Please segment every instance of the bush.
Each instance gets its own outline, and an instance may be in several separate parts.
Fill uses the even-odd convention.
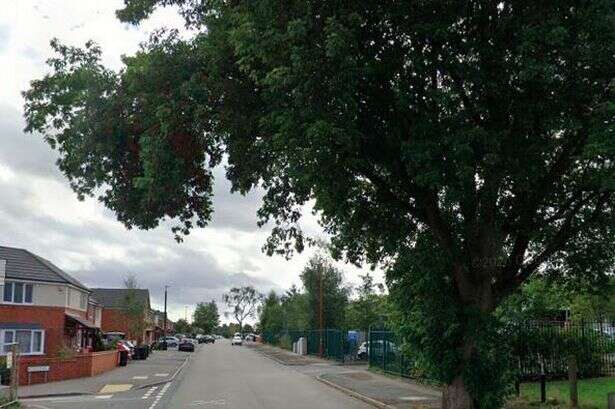
[[[284,349],[291,350],[292,350],[292,341],[289,335],[288,334],[284,334],[286,335],[281,336],[279,342],[279,346]]]

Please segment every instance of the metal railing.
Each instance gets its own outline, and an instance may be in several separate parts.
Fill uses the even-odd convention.
[[[569,355],[575,355],[578,365],[579,377],[615,376],[615,323],[593,322],[567,322],[531,322],[511,323],[503,329],[508,345],[503,344],[502,353],[510,354],[510,369],[517,372],[519,380],[530,380],[539,378],[542,374],[551,379],[567,377]],[[369,335],[369,366],[389,373],[406,377],[412,377],[421,369],[415,367],[410,353],[402,353],[403,342],[390,330],[372,330]]]
[[[307,345],[307,353],[310,355],[320,356],[322,342],[322,357],[342,362],[349,360],[349,343],[346,336],[346,332],[339,329],[326,329],[322,330],[288,330],[275,333],[265,331],[262,335],[262,340],[266,343],[278,346],[288,350],[292,349],[292,344],[296,342],[302,337],[306,339]]]

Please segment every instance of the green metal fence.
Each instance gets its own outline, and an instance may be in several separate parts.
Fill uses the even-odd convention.
[[[345,355],[345,345],[347,342],[344,336],[344,332],[339,329],[325,329],[323,330],[290,330],[277,333],[265,332],[262,335],[262,340],[266,343],[279,346],[286,349],[291,349],[293,343],[297,342],[301,337],[305,338],[307,343],[307,354],[319,356],[322,342],[323,356],[325,358],[340,361],[344,361]]]
[[[396,336],[392,331],[384,330],[371,330],[369,334],[369,363],[370,367],[379,369],[385,372],[396,375],[410,378],[413,365],[411,360],[401,352],[401,344]]]
[[[504,329],[508,345],[502,347],[510,359],[510,369],[517,372],[520,380],[536,379],[542,374],[552,379],[567,377],[568,364],[567,360],[572,351],[576,358],[580,377],[615,376],[615,323],[583,322],[567,322],[523,322],[509,325]],[[414,370],[413,360],[401,351],[402,343],[393,332],[386,330],[371,330],[369,336],[369,366],[392,374],[412,378]]]

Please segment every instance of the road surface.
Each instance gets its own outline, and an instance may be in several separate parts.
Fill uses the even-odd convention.
[[[199,346],[189,363],[174,381],[153,387],[108,395],[77,397],[64,397],[27,401],[27,408],[36,409],[196,409],[203,408],[232,409],[367,409],[372,407],[323,384],[308,375],[297,372],[290,366],[283,366],[244,346],[231,346],[229,340],[220,340],[216,344]]]

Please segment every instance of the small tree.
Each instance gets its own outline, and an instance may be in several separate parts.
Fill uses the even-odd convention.
[[[219,315],[217,305],[213,300],[208,303],[198,303],[194,312],[193,317],[193,326],[200,328],[200,330],[207,334],[211,334],[219,324]]]
[[[123,301],[123,309],[124,313],[127,317],[128,326],[131,334],[136,337],[137,344],[141,344],[143,341],[143,333],[146,328],[147,311],[146,310],[147,306],[145,305],[144,301],[139,298],[138,293],[139,286],[136,277],[133,275],[128,275],[124,281],[124,285],[127,291]]]
[[[192,328],[190,324],[187,320],[183,319],[179,319],[175,324],[175,332],[178,333],[184,334],[188,334],[191,332]]]
[[[245,286],[243,287],[234,287],[229,290],[229,292],[223,295],[223,300],[229,310],[225,314],[226,316],[233,315],[239,326],[239,332],[243,333],[243,323],[246,319],[255,317],[258,307],[263,297],[253,286]]]

